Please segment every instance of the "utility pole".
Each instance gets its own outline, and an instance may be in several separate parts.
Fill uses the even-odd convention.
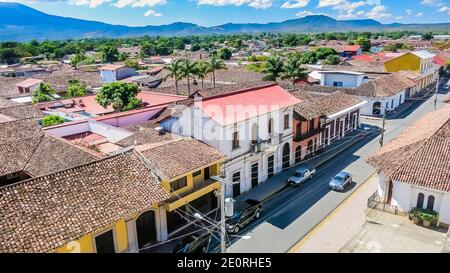
[[[438,71],[438,76],[436,84],[436,91],[434,103],[434,110],[437,110],[438,93],[439,89],[439,86],[440,76]]]
[[[385,131],[386,115],[388,114],[389,110],[386,108],[384,112],[382,123],[382,130],[380,140],[380,145],[383,146],[384,144],[384,137]]]
[[[221,233],[221,253],[226,253],[227,249],[226,242],[226,225],[225,204],[225,192],[226,188],[225,185],[228,184],[232,185],[236,183],[234,183],[229,181],[219,176],[212,176],[211,178],[217,181],[221,182],[221,188],[219,194],[218,193],[220,199],[221,213],[220,227]]]

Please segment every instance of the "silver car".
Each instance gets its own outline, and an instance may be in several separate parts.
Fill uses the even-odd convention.
[[[351,184],[353,179],[352,175],[346,172],[340,172],[340,173],[333,177],[329,183],[329,185],[332,190],[343,191],[344,191],[345,187]]]
[[[288,179],[288,184],[296,186],[298,186],[305,183],[308,180],[312,179],[315,174],[316,171],[314,170],[315,169],[311,170],[308,168],[302,167],[298,169],[297,169],[295,173]]]

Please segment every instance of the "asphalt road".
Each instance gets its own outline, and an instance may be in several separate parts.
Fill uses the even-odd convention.
[[[355,190],[376,171],[364,161],[380,147],[378,136],[369,136],[331,160],[319,167],[315,177],[304,185],[297,188],[287,187],[264,202],[264,210],[260,219],[245,228],[239,235],[245,235],[246,239],[234,239],[227,251],[231,253],[282,253],[287,251],[307,234],[329,214],[335,209]],[[403,112],[396,115],[387,120],[386,127],[385,141],[391,140],[417,119],[434,109],[434,96],[417,100],[412,107]],[[329,191],[328,184],[330,178],[341,171],[351,172],[354,177],[354,183],[344,192]],[[381,120],[363,118],[362,122],[368,125],[381,126]],[[442,100],[446,95],[438,94],[438,108],[443,106]]]

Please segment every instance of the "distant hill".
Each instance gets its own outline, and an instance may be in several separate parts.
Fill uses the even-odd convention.
[[[213,27],[203,27],[195,24],[179,22],[167,25],[135,27],[108,24],[100,22],[77,19],[51,15],[38,11],[22,4],[14,3],[0,2],[0,41],[27,41],[33,39],[43,40],[48,39],[52,40],[90,38],[109,37],[127,37],[148,35],[153,36],[176,36],[210,34],[227,34],[273,32],[321,32],[344,31],[372,31],[409,29],[414,30],[429,30],[450,29],[450,23],[434,24],[392,24],[386,25],[372,19],[358,20],[336,20],[328,16],[316,15],[286,21],[263,24],[237,24],[231,23]]]

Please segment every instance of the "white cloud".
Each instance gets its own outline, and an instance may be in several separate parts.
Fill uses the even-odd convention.
[[[423,13],[421,12],[419,13],[417,13],[416,16],[419,17],[423,16]]]
[[[431,6],[439,7],[444,5],[443,1],[441,0],[423,0],[421,3],[422,5]]]
[[[88,6],[92,8],[94,8],[101,5],[105,3],[108,3],[112,1],[110,0],[70,0],[67,2],[71,5],[82,6]]]
[[[395,18],[396,20],[400,20],[403,19],[403,16],[396,16]]]
[[[448,6],[444,6],[442,7],[437,11],[440,12],[445,12],[450,11],[450,8]]]
[[[199,5],[203,5],[222,6],[232,5],[237,6],[246,5],[252,7],[256,9],[266,9],[272,6],[275,0],[196,0]]]
[[[413,14],[412,13],[412,10],[411,9],[408,9],[404,11],[409,15]]]
[[[158,5],[163,5],[167,3],[167,1],[165,0],[119,0],[113,5],[119,8],[128,7],[126,6],[139,7],[146,7],[144,6],[152,7]]]
[[[163,15],[161,13],[157,13],[157,12],[151,9],[147,11],[147,12],[143,15],[147,17],[151,16],[160,17]]]
[[[288,9],[298,8],[302,8],[308,5],[310,1],[311,0],[290,0],[286,2],[281,6],[281,8]]]

